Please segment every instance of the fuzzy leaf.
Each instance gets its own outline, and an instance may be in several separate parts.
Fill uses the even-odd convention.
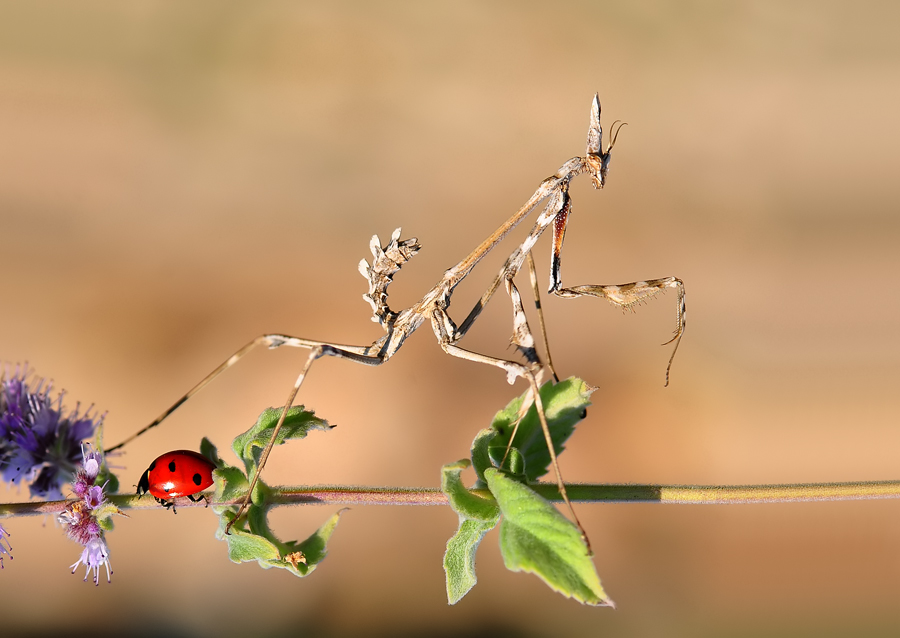
[[[448,601],[451,605],[455,604],[465,596],[477,582],[475,571],[475,556],[478,547],[485,534],[495,527],[497,521],[486,521],[466,518],[460,515],[459,527],[455,535],[448,541],[443,563],[445,572]]]
[[[500,546],[506,567],[512,571],[524,571],[536,574],[550,587],[568,597],[572,597],[585,604],[603,606],[615,606],[603,590],[586,545],[577,527],[557,511],[554,506],[527,486],[509,477],[494,467],[484,471],[488,487],[497,500],[504,517],[500,526]]]
[[[548,381],[540,390],[541,396],[551,435],[557,455],[563,451],[565,442],[573,432],[576,424],[583,419],[590,404],[589,397],[595,389],[580,379],[572,377],[557,384]],[[550,456],[535,408],[533,404],[519,424],[513,444],[523,455],[525,467],[525,477],[528,482],[532,482],[547,473],[550,463]],[[492,427],[498,435],[490,442],[491,446],[507,446],[522,405],[525,394],[512,401],[493,418]]]
[[[216,536],[221,539],[225,539],[228,545],[229,557],[234,563],[248,562],[256,560],[263,564],[273,560],[278,560],[280,556],[278,549],[275,545],[263,537],[233,528],[228,535],[224,535],[224,526],[221,526]]]
[[[217,467],[221,467],[225,465],[218,455],[217,448],[208,438],[204,437],[201,441],[200,448],[200,454],[204,456],[212,462]]]
[[[451,506],[462,517],[484,521],[493,521],[495,525],[500,512],[495,501],[489,500],[470,492],[462,483],[460,475],[463,470],[471,465],[470,461],[464,459],[455,463],[442,466],[442,492],[447,495]]]
[[[448,497],[451,506],[459,515],[459,526],[457,532],[448,542],[443,563],[445,571],[448,600],[449,604],[456,604],[477,582],[475,571],[475,555],[478,547],[485,534],[496,526],[500,515],[500,510],[495,502],[472,493],[463,486],[460,475],[462,471],[471,465],[467,458],[456,463],[445,465],[442,469],[442,490]]]
[[[93,517],[99,522],[110,519],[114,515],[118,515],[126,517],[128,516],[115,505],[109,502],[105,502],[101,505],[93,510]]]
[[[497,436],[497,431],[492,428],[488,428],[479,432],[472,444],[471,449],[471,453],[472,463],[478,479],[478,484],[485,485],[484,474],[484,470],[493,466],[489,452],[489,448],[492,442]]]
[[[249,483],[246,476],[239,468],[231,466],[225,466],[214,470],[212,475],[215,487],[215,501],[230,501],[238,498],[246,494]]]
[[[115,505],[109,502],[105,502],[97,508],[93,510],[93,514],[99,526],[105,531],[112,531],[114,527],[112,516],[117,515],[122,516],[127,518],[129,516],[123,512]]]
[[[261,479],[256,485],[246,515],[232,526],[228,535],[224,529],[235,517],[238,507],[233,505],[213,506],[214,511],[219,515],[219,528],[215,536],[228,544],[230,559],[235,562],[257,561],[265,570],[274,567],[285,569],[299,577],[309,575],[326,555],[326,546],[343,510],[335,514],[317,531],[304,541],[281,541],[270,529],[267,518],[270,502],[271,489]],[[212,461],[217,467],[213,472],[216,502],[236,501],[246,495],[249,485],[248,474],[255,472],[261,452],[267,443],[282,410],[269,408],[261,414],[256,424],[248,431],[235,438],[231,447],[244,463],[247,473],[222,461],[212,443],[205,439],[201,443],[201,453]],[[290,409],[275,443],[280,444],[288,440],[302,438],[312,429],[331,429],[328,423],[300,407]]]
[[[493,466],[503,470],[516,477],[524,480],[526,476],[526,466],[525,459],[519,450],[515,447],[508,447],[505,445],[495,445],[493,444],[488,447],[488,453]]]
[[[107,519],[98,520],[97,523],[101,529],[105,532],[111,532],[114,528],[114,524],[111,518],[105,518]]]
[[[261,453],[268,443],[282,412],[282,408],[268,408],[261,413],[256,423],[251,429],[235,438],[232,447],[236,455],[244,462],[246,473],[251,476],[256,470]],[[289,409],[274,445],[280,445],[288,440],[304,438],[311,429],[327,430],[333,427],[324,420],[316,416],[314,412],[305,410],[303,406],[296,406]]]
[[[294,572],[299,576],[304,576],[313,571],[316,567],[327,555],[327,544],[342,515],[348,508],[344,508],[336,513],[312,535],[302,542],[286,548],[300,554],[305,558],[305,562],[295,566]],[[289,556],[291,552],[285,555]]]
[[[268,527],[265,513],[262,508],[251,506],[248,516],[250,530],[235,525],[227,536],[223,531],[231,516],[221,516],[217,538],[226,540],[229,550],[229,558],[235,563],[257,561],[263,569],[282,568],[299,577],[303,577],[314,571],[316,567],[327,555],[327,544],[344,510],[341,510],[328,519],[316,532],[302,542],[292,541],[282,542],[277,539]]]
[[[224,533],[225,527],[236,515],[238,507],[233,505],[219,505],[213,504],[212,509],[219,517],[219,529],[215,536],[221,540],[227,540],[229,545],[229,555],[234,562],[241,562],[240,556],[253,555],[253,551],[268,551],[261,547],[257,547],[250,541],[241,540],[240,536],[248,534],[245,523],[243,519],[231,528],[230,535]],[[234,501],[240,499],[246,495],[250,483],[243,471],[236,467],[228,465],[220,461],[221,465],[212,471],[212,476],[215,488],[213,499],[214,503]],[[252,551],[244,549],[246,543],[251,543],[251,548],[256,548]],[[250,504],[251,510],[258,506]],[[238,540],[231,539],[234,535]]]
[[[233,501],[245,495],[249,486],[249,482],[246,475],[240,468],[227,464],[218,456],[217,449],[205,436],[201,441],[200,448],[201,454],[209,459],[216,467],[212,473],[214,484],[214,502]],[[221,516],[225,510],[232,509],[235,513],[237,508],[221,506],[213,506],[214,511]]]

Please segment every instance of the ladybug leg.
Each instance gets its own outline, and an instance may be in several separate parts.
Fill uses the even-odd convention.
[[[188,495],[188,498],[193,502],[199,502],[202,500],[206,502],[206,507],[209,508],[209,500],[206,495],[201,493],[200,495],[195,498],[195,495]]]
[[[174,514],[177,514],[177,511],[175,507],[175,503],[174,499],[170,500],[164,500],[158,497],[154,497],[156,501],[167,509],[171,509]]]

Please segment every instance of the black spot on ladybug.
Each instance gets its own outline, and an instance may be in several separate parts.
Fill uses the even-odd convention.
[[[153,470],[155,467],[155,465],[156,461],[154,460],[150,465],[149,469],[148,467],[148,472]]]
[[[168,465],[168,468],[170,472],[175,472],[176,469],[176,465],[174,461],[170,461]]]
[[[581,419],[585,419],[587,416],[587,409],[582,410]]]
[[[202,477],[201,477],[200,473],[195,473],[192,478],[193,482],[197,485],[201,485],[202,481]]]

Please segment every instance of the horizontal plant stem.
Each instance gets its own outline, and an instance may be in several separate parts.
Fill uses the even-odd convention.
[[[900,480],[863,482],[716,486],[631,484],[566,484],[570,500],[574,502],[599,503],[739,504],[858,500],[900,498]],[[437,488],[372,487],[356,486],[271,487],[273,505],[311,504],[354,505],[448,505],[447,497]],[[69,501],[48,501],[0,504],[0,518],[61,513]],[[151,497],[119,494],[109,496],[109,501],[121,509],[151,509],[160,507]],[[561,501],[557,486],[548,482],[531,486],[539,493],[551,501]],[[178,498],[177,507],[204,507],[205,503]],[[241,499],[211,503],[215,505],[238,505]],[[488,490],[472,490],[489,498]]]

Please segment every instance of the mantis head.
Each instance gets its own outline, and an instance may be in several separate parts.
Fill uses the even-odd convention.
[[[596,93],[592,105],[590,125],[587,142],[586,160],[587,168],[591,175],[594,188],[602,189],[605,184],[611,158],[611,152],[616,142],[618,134],[622,127],[628,123],[616,120],[611,127],[611,140],[606,149],[602,151],[602,129],[600,123],[600,115],[601,109],[598,96]]]

